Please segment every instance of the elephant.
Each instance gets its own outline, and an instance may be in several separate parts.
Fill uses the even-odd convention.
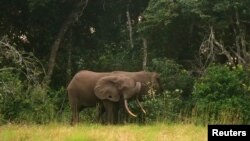
[[[124,108],[125,106],[127,112],[132,116],[136,117],[136,116],[128,107],[127,100],[134,97],[140,92],[141,88],[141,84],[140,82],[136,82],[131,78],[121,74],[112,74],[114,75],[107,76],[100,78],[96,84],[95,89],[94,87],[95,95],[101,100],[102,100],[105,111],[107,115],[106,114],[107,122],[113,124],[117,122],[117,115],[121,101],[124,101]]]
[[[131,78],[136,82],[140,82],[141,84],[141,88],[137,95],[136,94],[136,98],[141,99],[141,95],[146,94],[147,94],[147,92],[151,86],[158,89],[160,85],[159,80],[159,76],[157,73],[153,72],[148,72],[144,71],[136,72],[116,71],[112,72],[96,72],[85,70],[83,70],[76,73],[70,82],[67,87],[69,102],[72,112],[71,125],[73,125],[79,122],[79,112],[85,108],[89,107],[93,107],[97,105],[99,103],[101,103],[99,107],[100,107],[98,115],[98,120],[100,120],[101,115],[104,113],[105,109],[104,105],[113,105],[110,107],[116,108],[114,103],[120,103],[124,101],[115,102],[108,100],[100,100],[95,94],[94,89],[98,80],[102,78],[103,77],[114,75],[121,75],[129,77],[127,78]],[[121,94],[121,90],[118,91],[118,93]],[[144,111],[146,110],[141,110]]]

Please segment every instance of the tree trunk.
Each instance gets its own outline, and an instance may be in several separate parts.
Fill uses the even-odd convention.
[[[144,37],[142,38],[143,42],[143,67],[142,65],[143,70],[147,70],[147,39]]]
[[[235,30],[239,32],[236,32],[236,43],[237,51],[237,55],[239,55],[240,57],[236,56],[238,57],[238,63],[241,64],[245,65],[249,65],[250,61],[249,53],[247,51],[246,38],[245,40],[246,34],[246,28],[242,25],[240,23],[240,19],[239,15],[238,10],[236,7],[235,9],[236,25],[238,30]]]
[[[72,69],[71,70],[72,65],[71,61],[72,51],[72,46],[70,46],[71,44],[68,46],[68,54],[67,67],[67,81],[68,83],[71,79]]]
[[[129,10],[126,11],[127,18],[128,22],[127,20],[128,24],[128,28],[129,32],[130,42],[131,48],[134,48],[133,40],[132,33],[132,27],[130,15]]]
[[[66,73],[67,77],[67,81],[68,83],[71,79],[72,69],[71,70],[72,66],[72,62],[71,64],[72,61],[71,60],[72,56],[71,58],[72,54],[72,30],[70,30],[70,33],[67,45],[68,52],[67,67],[67,75]]]
[[[240,44],[240,39],[241,41],[240,37],[241,39],[240,34],[241,34],[240,31],[241,33],[240,28],[240,24],[238,12],[237,8],[235,8],[235,13],[236,21],[236,25],[238,30],[236,30],[236,38],[235,36],[236,40],[236,44],[237,52],[238,56],[242,56],[242,46]],[[241,64],[242,64],[241,60],[238,60],[238,63]]]
[[[51,80],[52,75],[54,70],[54,65],[55,67],[57,53],[60,46],[61,41],[62,41],[65,36],[66,33],[72,24],[78,20],[78,19],[81,15],[83,11],[86,7],[88,2],[88,0],[83,1],[81,0],[75,4],[75,8],[69,15],[66,19],[64,23],[62,25],[58,33],[54,42],[51,47],[51,51],[48,66],[47,75],[45,79],[47,84],[49,84]]]

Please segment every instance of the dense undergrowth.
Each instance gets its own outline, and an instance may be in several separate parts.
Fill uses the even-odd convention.
[[[250,102],[249,104],[250,96],[250,71],[241,66],[237,66],[233,68],[223,65],[211,65],[202,73],[200,77],[194,76],[188,71],[184,69],[173,61],[165,59],[155,59],[150,71],[158,71],[161,75],[161,81],[165,91],[154,95],[150,94],[144,97],[143,105],[147,111],[147,115],[139,114],[138,118],[121,119],[129,123],[140,123],[165,122],[196,123],[200,124],[217,123],[228,123],[247,124],[250,120]],[[11,122],[18,123],[47,123],[56,121],[69,122],[71,114],[69,108],[65,87],[61,87],[60,89],[51,89],[40,84],[27,85],[27,79],[24,79],[20,73],[13,71],[0,71],[0,124]],[[89,108],[81,113],[81,120],[87,122],[93,123],[95,120],[97,108]],[[141,113],[133,101],[130,103],[132,110],[138,113]]]

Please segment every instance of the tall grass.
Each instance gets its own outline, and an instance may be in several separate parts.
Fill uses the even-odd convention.
[[[0,127],[0,137],[1,141],[197,141],[207,141],[207,128],[204,126],[198,126],[191,124],[166,124],[160,123],[148,125],[137,125],[133,124],[125,125],[110,125],[88,124],[82,124],[72,127],[66,124],[62,124],[54,123],[55,124],[41,125],[15,125],[7,124]]]

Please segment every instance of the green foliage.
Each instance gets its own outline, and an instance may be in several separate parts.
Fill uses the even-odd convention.
[[[210,66],[206,71],[204,75],[198,80],[196,82],[194,86],[193,97],[194,105],[195,103],[194,113],[201,122],[216,123],[249,123],[250,115],[249,105],[250,95],[250,84],[249,80],[250,72],[249,70],[244,70],[241,65],[231,70],[226,66],[218,65],[216,66]]]
[[[161,95],[153,97],[152,96],[146,97],[144,102],[143,103],[144,106],[147,111],[147,113],[145,117],[146,122],[148,123],[158,121],[160,122],[165,121],[163,122],[170,121],[168,122],[178,121],[179,119],[179,114],[182,104],[181,94],[182,92],[180,90],[176,89],[176,90],[171,92],[169,91],[164,91]]]
[[[1,41],[0,44],[1,49],[0,49],[2,57],[0,59],[0,65],[3,66],[0,70],[0,118],[1,118],[0,122],[29,122],[44,123],[52,120],[55,116],[55,106],[52,100],[53,97],[49,97],[48,92],[48,88],[44,87],[44,83],[41,77],[45,75],[43,67],[40,62],[32,53],[28,53],[23,51],[19,51],[13,46],[7,43]]]
[[[2,123],[7,122],[29,122],[44,123],[50,121],[51,121],[54,116],[55,112],[55,108],[47,94],[47,90],[40,85],[36,85],[32,87],[31,87],[27,90],[24,83],[19,78],[18,74],[6,71],[0,71],[0,76],[1,80],[0,85],[0,114],[1,120],[0,120]]]
[[[18,112],[17,108],[22,102],[22,94],[23,86],[18,78],[16,74],[11,73],[2,71],[0,71],[0,105],[0,110],[1,120],[0,122],[5,122],[5,120],[11,120],[16,117],[17,117]]]
[[[23,77],[23,80],[25,80],[27,84],[27,88],[28,87],[31,85],[35,85],[41,83],[42,80],[45,75],[45,71],[42,64],[41,63],[33,54],[32,52],[28,53],[24,51],[20,51],[16,49],[16,47],[9,44],[9,40],[6,36],[2,38],[2,41],[0,41],[0,55],[2,56],[0,59],[0,66],[2,66],[2,68],[0,68],[0,71],[10,71],[14,70],[19,73],[17,74],[21,77],[19,78]]]
[[[27,0],[28,2],[29,8],[31,11],[39,7],[45,7],[46,5],[47,4],[52,1],[56,1],[54,0]]]
[[[27,122],[44,123],[52,122],[55,117],[56,112],[55,111],[55,106],[53,102],[52,104],[52,99],[48,97],[48,93],[46,89],[41,87],[42,86],[36,86],[31,89],[22,100],[23,101],[25,101],[24,105],[18,106],[22,109],[17,109],[21,111],[20,112],[17,119],[15,119],[19,122]]]
[[[181,90],[179,91],[184,91],[184,93],[188,95],[190,92],[193,86],[193,79],[194,79],[187,70],[186,70],[180,65],[175,62],[176,61],[165,59],[167,58],[159,58],[157,59],[153,59],[152,61],[152,65],[151,70],[153,70],[160,73],[161,77],[160,76],[161,80],[162,86],[165,90],[171,91],[175,91],[177,89]]]
[[[75,22],[66,33],[65,37],[61,39],[59,50],[57,54],[55,71],[50,88],[43,88],[42,80],[46,74],[43,67],[48,65],[51,47],[63,25],[68,23],[67,18],[75,8],[77,1],[61,0],[26,0],[22,1],[14,0],[1,0],[0,5],[2,11],[0,15],[1,22],[0,31],[0,36],[8,37],[8,40],[1,40],[0,49],[0,94],[1,110],[0,115],[1,121],[25,121],[48,122],[52,117],[69,116],[69,111],[65,89],[69,76],[65,77],[68,69],[72,74],[82,69],[98,71],[128,70],[130,71],[141,70],[143,54],[141,37],[148,40],[148,67],[152,70],[160,72],[163,86],[165,90],[160,96],[148,98],[144,103],[150,113],[146,117],[148,121],[160,119],[174,119],[186,113],[190,118],[191,114],[200,115],[201,122],[208,121],[216,121],[222,116],[231,118],[231,113],[238,113],[237,121],[247,121],[249,117],[246,100],[249,93],[249,70],[245,70],[240,67],[230,70],[223,68],[209,68],[204,76],[196,81],[192,102],[191,95],[194,79],[186,69],[196,66],[198,53],[201,44],[208,35],[212,26],[216,40],[231,54],[245,59],[245,64],[249,66],[249,38],[250,0],[147,0],[125,1],[89,1],[87,6]],[[127,26],[128,20],[126,14],[127,10],[130,14],[134,47],[130,49],[129,40],[129,31]],[[86,120],[92,120],[91,111],[86,111]],[[164,57],[175,60],[159,59],[151,59],[158,57]],[[141,21],[137,20],[139,16],[143,17]],[[224,63],[215,57],[217,62]],[[91,33],[90,28],[95,30]],[[194,109],[193,101],[196,105]]]
[[[147,113],[146,115],[141,115],[139,121],[147,122],[162,121],[178,121],[183,120],[181,115],[188,110],[187,106],[191,107],[190,106],[191,92],[193,86],[193,82],[194,80],[185,69],[183,69],[181,65],[179,65],[173,61],[165,58],[160,58],[156,59],[153,59],[153,63],[152,68],[149,69],[152,70],[159,72],[160,74],[161,83],[164,90],[163,92],[155,95],[150,94],[144,97],[144,101],[142,102],[144,106]],[[138,112],[136,113],[141,113],[140,109],[138,107],[134,102],[131,106]]]
[[[151,34],[156,31],[153,31],[156,29],[163,28],[172,21],[173,17],[175,17],[179,14],[175,11],[178,7],[179,6],[170,1],[166,0],[150,0],[150,1],[147,8],[145,10],[143,14],[145,20],[140,23],[138,28],[138,32],[141,32],[143,36],[147,36]]]
[[[101,50],[93,52],[89,52],[85,51],[86,55],[79,59],[77,63],[78,70],[92,68],[91,70],[101,71],[105,71],[124,70],[131,71],[138,70],[142,67],[140,65],[139,67],[140,61],[138,58],[138,54],[139,55],[135,50],[127,47],[118,46],[118,45],[114,43],[109,43],[111,44],[106,44]],[[89,57],[91,57],[96,58],[92,60],[87,62],[87,61]]]

